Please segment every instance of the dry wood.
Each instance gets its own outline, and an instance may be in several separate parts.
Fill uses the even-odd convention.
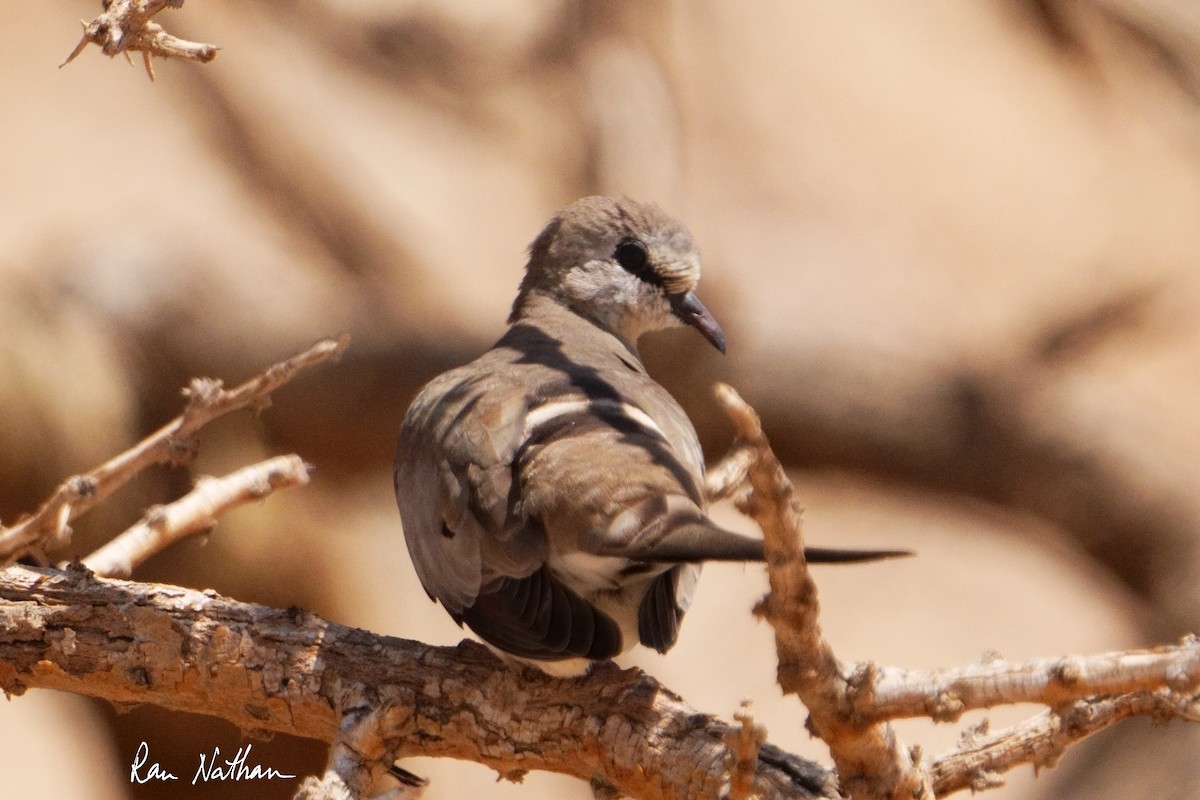
[[[111,57],[121,53],[128,55],[130,51],[142,51],[144,65],[151,80],[155,79],[152,56],[189,60],[206,63],[215,58],[219,48],[212,45],[183,40],[166,32],[152,17],[165,8],[181,8],[184,0],[111,0],[100,15],[91,22],[82,22],[84,32],[79,42],[60,67],[70,63],[91,43],[97,44],[105,54]]]
[[[933,791],[927,776],[885,723],[859,724],[846,713],[851,688],[844,669],[820,631],[818,594],[804,558],[799,509],[789,480],[766,440],[758,416],[729,385],[718,384],[717,396],[737,430],[738,442],[734,447],[749,446],[755,455],[748,465],[747,478],[753,490],[739,504],[739,509],[751,516],[763,531],[770,588],[770,593],[755,611],[768,620],[775,631],[778,666],[777,679],[784,692],[796,694],[810,712],[809,728],[830,747],[842,790],[854,798],[933,799]]]
[[[28,553],[40,551],[69,533],[69,523],[94,507],[144,469],[154,464],[186,462],[193,454],[195,445],[192,437],[206,424],[227,413],[249,407],[261,410],[269,405],[271,392],[290,381],[300,369],[325,361],[341,353],[349,343],[347,335],[337,338],[321,340],[305,351],[275,364],[232,390],[223,390],[221,381],[195,378],[184,394],[189,399],[182,414],[128,450],[86,473],[69,478],[31,515],[6,528],[0,525],[0,565],[7,564]]]
[[[711,499],[731,497],[763,529],[771,591],[756,610],[772,624],[776,635],[779,683],[785,691],[797,694],[810,712],[809,728],[830,746],[843,792],[855,798],[908,798],[940,796],[965,788],[980,790],[1001,784],[999,774],[1020,764],[1052,765],[1069,745],[1132,714],[1200,721],[1200,640],[1188,635],[1178,645],[1135,651],[1055,658],[1014,664],[997,659],[966,667],[941,670],[909,671],[867,663],[849,667],[840,663],[819,629],[817,590],[804,561],[799,509],[791,485],[765,437],[756,413],[728,386],[718,385],[718,397],[739,433],[729,455],[711,471],[706,489]],[[943,722],[956,720],[966,710],[1029,702],[1048,705],[1047,711],[995,735],[973,730],[957,749],[929,763],[922,763],[895,738],[885,721],[902,717],[926,717]]]
[[[730,739],[729,743],[734,754],[734,760],[730,770],[731,775],[730,788],[727,800],[751,800],[755,797],[753,779],[757,767],[760,750],[766,739],[766,731],[764,727],[755,723],[750,707],[751,703],[747,700],[743,702],[740,710],[733,715],[738,725],[730,730]]]
[[[587,676],[566,680],[503,664],[478,645],[440,648],[378,636],[326,622],[297,609],[276,610],[177,587],[105,580],[78,563],[58,571],[12,566],[0,572],[0,688],[11,695],[42,687],[223,717],[249,731],[282,731],[332,742],[326,773],[302,782],[297,798],[361,798],[402,755],[446,756],[484,763],[512,781],[534,768],[578,776],[604,797],[837,797],[839,789],[855,798],[925,798],[997,785],[1002,772],[1020,763],[1051,765],[1070,744],[1131,714],[1200,720],[1200,642],[1191,636],[1175,647],[1010,664],[998,659],[957,669],[922,671],[840,663],[819,629],[817,593],[804,561],[798,510],[791,485],[765,438],[756,414],[729,387],[719,387],[720,397],[740,437],[725,460],[710,473],[707,490],[714,499],[730,497],[764,529],[771,593],[757,609],[776,629],[780,685],[799,696],[810,711],[809,727],[831,747],[837,774],[764,743],[765,734],[744,711],[732,726],[698,713],[644,673],[601,664]],[[87,475],[67,481],[29,520],[0,533],[0,544],[34,548],[149,464],[188,456],[193,432],[227,410],[267,403],[267,395],[302,366],[328,358],[346,345],[344,341],[325,341],[228,392],[216,381],[194,381],[185,413],[151,437]],[[304,462],[292,455],[203,482],[185,498],[149,512],[146,519],[89,557],[86,563],[110,573],[127,573],[152,553],[189,532],[206,528],[227,508],[308,478]],[[926,764],[897,741],[885,721],[909,715],[953,721],[965,710],[1017,702],[1041,702],[1049,710],[995,735],[976,728],[954,751]],[[415,776],[392,795],[416,798],[423,785]]]
[[[482,646],[467,642],[452,648],[434,647],[333,624],[298,609],[283,610],[237,602],[211,592],[99,578],[77,565],[65,571],[13,565],[0,572],[0,688],[12,696],[31,688],[50,688],[126,703],[144,703],[225,718],[247,731],[279,731],[346,744],[333,754],[354,761],[334,770],[356,794],[398,756],[421,754],[482,762],[513,781],[534,768],[598,780],[625,795],[642,798],[716,797],[728,790],[734,752],[725,742],[734,735],[729,725],[699,713],[643,672],[604,667],[578,679],[561,679],[504,665]],[[760,798],[836,797],[829,772],[764,744],[754,772],[753,789]]]
[[[940,797],[962,789],[970,789],[974,792],[1002,784],[999,774],[1021,764],[1031,764],[1037,767],[1052,767],[1069,746],[1127,717],[1140,714],[1162,721],[1176,717],[1200,722],[1200,700],[1194,695],[1189,699],[1168,690],[1162,689],[1107,697],[1092,698],[1078,701],[1056,710],[1049,710],[989,736],[986,729],[969,733],[955,750],[934,760],[929,769],[936,794]]]
[[[923,716],[941,722],[956,721],[965,711],[1015,703],[1040,703],[1055,709],[1097,695],[1116,696],[1171,688],[1181,702],[1200,691],[1200,641],[1190,635],[1179,644],[1140,650],[1055,658],[1013,663],[993,658],[984,663],[942,670],[912,670],[864,665],[856,669],[850,680],[854,690],[849,699],[853,714],[863,721]]]
[[[82,564],[100,576],[129,578],[135,568],[152,556],[186,536],[207,531],[216,526],[217,518],[230,509],[261,499],[278,490],[308,484],[309,469],[298,455],[273,458],[241,469],[221,478],[201,477],[193,491],[176,501],[149,509],[139,522],[82,560]]]

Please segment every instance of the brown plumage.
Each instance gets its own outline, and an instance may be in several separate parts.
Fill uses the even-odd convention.
[[[395,485],[405,536],[418,575],[428,594],[495,648],[525,660],[566,663],[571,672],[591,660],[611,658],[639,642],[663,652],[672,646],[704,560],[762,560],[762,541],[721,529],[704,514],[702,453],[692,424],[674,399],[645,372],[635,345],[643,333],[688,323],[724,352],[724,334],[694,294],[700,275],[699,257],[689,232],[653,204],[590,196],[562,210],[535,240],[505,336],[477,360],[433,379],[411,403],[400,434],[395,469]],[[811,561],[867,560],[895,553],[813,550]]]

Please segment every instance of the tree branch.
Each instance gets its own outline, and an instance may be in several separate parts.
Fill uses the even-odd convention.
[[[925,716],[939,722],[955,721],[966,711],[1004,704],[1039,703],[1055,708],[1098,695],[1122,695],[1170,688],[1183,697],[1200,690],[1200,640],[1190,635],[1176,645],[1139,650],[1011,663],[998,659],[957,669],[911,671],[868,664],[860,666],[850,680],[853,690],[848,701],[854,715],[863,721]]]
[[[750,448],[754,454],[747,467],[747,478],[753,490],[739,502],[739,509],[751,516],[763,531],[770,591],[755,611],[774,627],[778,660],[778,681],[784,692],[798,695],[810,713],[809,728],[828,745],[836,765],[842,790],[856,798],[920,798],[932,800],[933,792],[929,780],[886,724],[862,723],[845,714],[851,689],[843,668],[820,631],[818,594],[804,558],[799,509],[789,479],[768,445],[757,414],[727,385],[717,384],[717,396],[737,430],[739,444]]]
[[[155,554],[188,535],[208,531],[216,525],[217,518],[227,511],[240,505],[259,500],[278,490],[308,484],[309,468],[297,454],[273,458],[242,469],[222,478],[201,477],[193,491],[168,505],[151,507],[139,522],[82,560],[82,564],[100,576],[128,578],[134,569]]]
[[[733,715],[738,725],[730,730],[728,742],[736,756],[731,771],[730,789],[727,800],[752,800],[755,796],[753,782],[761,748],[766,739],[766,729],[756,724],[750,711],[750,701],[742,702],[741,710]]]
[[[304,352],[273,365],[232,390],[224,390],[221,380],[195,379],[183,394],[189,399],[182,414],[132,448],[84,474],[72,477],[59,486],[36,512],[8,528],[0,526],[0,565],[9,564],[27,553],[40,551],[69,534],[69,523],[94,507],[144,469],[154,464],[187,462],[195,452],[192,437],[205,425],[224,414],[247,407],[262,410],[270,405],[269,393],[292,380],[300,369],[325,361],[340,354],[350,342],[344,335],[336,339],[323,339]]]
[[[303,782],[297,796],[308,800],[361,797],[404,754],[475,760],[516,781],[532,768],[570,774],[590,782],[598,796],[673,797],[837,797],[839,787],[854,798],[929,798],[961,789],[995,786],[999,773],[1020,763],[1050,764],[1072,743],[1131,714],[1200,720],[1200,641],[1191,636],[1175,647],[1010,664],[998,660],[954,670],[908,671],[869,664],[843,666],[820,631],[816,590],[804,560],[798,509],[790,483],[761,430],[757,415],[728,387],[719,387],[719,397],[737,428],[739,440],[708,478],[709,496],[734,499],[763,528],[771,593],[756,609],[775,628],[780,684],[810,708],[809,728],[829,744],[838,775],[772,747],[744,709],[732,726],[696,712],[649,676],[603,663],[583,678],[561,679],[501,663],[479,645],[437,648],[338,626],[296,609],[273,610],[183,588],[102,579],[87,567],[125,575],[149,555],[191,532],[208,528],[222,511],[276,489],[306,482],[308,470],[297,456],[269,460],[219,479],[205,479],[186,497],[148,512],[144,520],[80,563],[59,571],[13,566],[0,572],[0,689],[13,695],[35,686],[222,717],[250,732],[282,731],[332,742],[327,770]],[[347,345],[344,339],[323,342],[228,392],[216,381],[193,381],[184,414],[133,448],[87,474],[67,481],[34,515],[0,534],[0,555],[37,549],[147,465],[190,457],[195,446],[190,437],[208,421],[237,408],[266,405],[269,394],[305,365],[325,360]],[[909,715],[953,721],[965,710],[1017,702],[1042,702],[1050,710],[993,736],[979,727],[954,751],[926,764],[897,741],[885,721]],[[394,797],[414,797],[423,782],[411,775]]]
[[[712,470],[706,488],[711,499],[731,497],[763,530],[771,592],[755,610],[774,627],[779,661],[778,680],[784,691],[797,694],[810,712],[808,727],[828,744],[837,767],[841,789],[854,798],[932,798],[965,788],[977,790],[999,785],[998,774],[1019,764],[1052,765],[1067,746],[1132,714],[1148,714],[1159,721],[1176,717],[1200,722],[1200,640],[1189,635],[1178,646],[1083,657],[1078,656],[1010,664],[998,659],[964,668],[935,671],[909,671],[866,663],[848,668],[840,663],[820,631],[816,588],[804,560],[799,511],[791,485],[762,432],[757,414],[728,386],[718,384],[717,395],[739,434],[728,456]],[[927,717],[940,722],[956,720],[966,710],[1025,702],[1046,703],[1050,710],[994,736],[986,736],[986,728],[969,732],[960,748],[928,764],[922,764],[900,744],[884,721],[901,717]]]
[[[986,724],[980,729],[968,732],[957,749],[934,760],[929,769],[936,794],[940,797],[965,788],[977,791],[1003,784],[997,774],[1022,764],[1030,763],[1037,767],[1052,767],[1069,746],[1119,721],[1135,714],[1147,715],[1161,722],[1175,717],[1200,722],[1200,701],[1196,697],[1182,698],[1167,690],[1154,690],[1116,696],[1081,700],[1056,710],[1050,710],[989,736]]]
[[[280,610],[234,601],[209,592],[99,578],[77,564],[65,571],[14,565],[0,572],[0,688],[12,696],[31,688],[50,688],[126,703],[141,703],[221,717],[249,732],[276,731],[347,744],[333,753],[372,767],[365,773],[352,765],[337,770],[353,793],[397,757],[413,754],[467,759],[485,764],[507,779],[518,780],[530,769],[547,770],[598,781],[622,794],[642,798],[716,797],[728,790],[735,753],[726,742],[735,735],[729,725],[695,711],[645,673],[605,666],[577,679],[563,679],[504,665],[483,647],[466,641],[455,648],[434,647],[337,625],[296,609]],[[753,774],[753,790],[761,798],[836,797],[832,775],[824,769],[763,744]]]

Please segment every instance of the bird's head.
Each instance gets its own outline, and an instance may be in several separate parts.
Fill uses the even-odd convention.
[[[596,196],[580,199],[558,213],[533,242],[521,290],[513,308],[512,320],[518,317],[531,294],[542,293],[633,345],[641,334],[685,324],[695,327],[715,348],[725,352],[725,339],[720,327],[694,293],[700,278],[700,259],[692,237],[684,227],[652,203]]]

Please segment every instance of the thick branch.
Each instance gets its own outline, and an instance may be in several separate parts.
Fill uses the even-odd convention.
[[[132,448],[85,474],[68,478],[35,513],[8,528],[0,527],[0,565],[7,564],[29,552],[43,549],[49,542],[65,535],[70,522],[87,512],[144,469],[154,464],[183,462],[190,458],[194,447],[191,437],[205,425],[224,414],[246,407],[261,409],[269,406],[269,394],[292,379],[300,369],[325,361],[339,354],[349,344],[349,337],[343,336],[335,340],[323,339],[302,353],[274,365],[232,390],[223,390],[221,380],[195,379],[185,392],[188,402],[182,414]]]
[[[531,769],[564,772],[637,798],[717,797],[728,790],[735,753],[726,742],[736,737],[726,724],[691,709],[667,689],[639,671],[603,667],[579,679],[561,679],[504,666],[482,647],[467,642],[455,648],[431,647],[329,623],[297,609],[279,610],[232,601],[212,593],[98,578],[79,567],[62,571],[12,566],[0,573],[0,688],[12,695],[30,688],[50,688],[130,703],[143,703],[226,718],[246,730],[282,731],[332,742],[352,727],[355,757],[384,767],[397,756],[418,754],[476,760],[515,780]],[[836,797],[832,777],[825,769],[762,745],[752,786],[760,798]]]

